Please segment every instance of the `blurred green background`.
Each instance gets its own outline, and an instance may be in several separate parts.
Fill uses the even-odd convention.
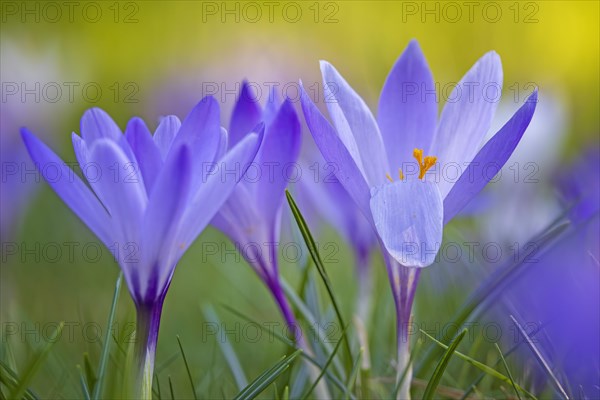
[[[504,97],[513,112],[533,88],[532,83],[540,88],[540,105],[546,92],[559,101],[569,119],[558,158],[574,158],[587,143],[597,143],[599,128],[599,1],[473,2],[473,9],[461,2],[342,1],[338,2],[212,2],[188,1],[78,2],[72,12],[59,1],[60,17],[49,3],[2,1],[1,41],[2,45],[3,118],[16,107],[21,118],[1,133],[4,138],[17,137],[17,127],[24,125],[41,135],[65,160],[74,161],[69,133],[79,131],[79,118],[84,110],[95,105],[104,109],[123,127],[131,116],[143,116],[153,128],[160,115],[175,113],[181,117],[206,93],[207,83],[224,84],[231,93],[244,77],[252,82],[290,84],[290,96],[294,96],[293,84],[301,78],[308,87],[320,81],[318,59],[331,61],[374,109],[387,73],[410,39],[418,39],[438,83],[456,82],[481,55],[492,49],[501,55],[504,71]],[[79,390],[75,365],[83,363],[83,350],[97,360],[101,343],[87,340],[80,327],[90,323],[105,327],[118,268],[104,248],[98,262],[89,262],[78,248],[97,241],[45,184],[39,184],[40,190],[10,234],[1,240],[24,248],[58,243],[63,253],[57,262],[31,255],[2,255],[0,310],[4,331],[17,327],[17,332],[9,336],[19,365],[32,354],[22,332],[63,320],[75,323],[73,340],[61,338],[50,361],[33,383],[40,394],[77,398]],[[233,325],[239,319],[218,306],[227,303],[259,321],[279,321],[278,313],[266,290],[243,261],[203,254],[201,242],[216,241],[234,247],[211,228],[202,235],[178,266],[165,305],[157,356],[157,366],[178,352],[175,334],[179,334],[187,348],[193,374],[212,396],[233,395],[236,388],[211,335],[205,337],[201,304],[214,304],[223,320]],[[393,303],[382,264],[377,256],[372,263],[377,276],[376,331],[371,335],[373,359],[386,360],[394,343]],[[351,252],[331,229],[323,237],[340,245],[337,261],[327,265],[347,316],[351,314],[356,287]],[[64,90],[58,101],[36,100],[30,95],[23,101],[6,93],[4,83],[18,80],[6,72],[26,70],[41,76],[27,76],[28,82],[57,82]],[[436,265],[425,271],[423,287],[419,289],[418,318],[443,320],[473,287],[449,292],[442,306],[424,295],[438,289],[428,287]],[[271,365],[286,349],[263,338],[256,343],[233,343],[246,369],[255,373]],[[160,377],[162,385],[168,372],[183,397],[190,395],[182,360],[177,358]],[[134,319],[132,302],[123,290],[118,313],[121,327]],[[220,87],[224,125],[236,97]],[[295,284],[299,279],[298,265],[283,262],[282,274]],[[390,374],[389,359],[374,366],[375,374]],[[66,242],[80,243],[73,260],[67,259]],[[65,82],[77,82],[72,99],[68,99]],[[93,95],[96,86],[101,88],[102,95]],[[90,93],[81,91],[88,84]]]

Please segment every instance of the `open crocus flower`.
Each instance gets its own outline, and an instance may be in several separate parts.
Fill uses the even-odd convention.
[[[112,251],[120,266],[137,309],[136,359],[138,364],[136,397],[151,398],[151,385],[155,351],[162,307],[176,264],[190,245],[205,227],[228,197],[257,152],[262,133],[249,133],[227,153],[223,154],[227,138],[220,126],[218,105],[213,98],[205,98],[196,106],[182,123],[174,116],[164,117],[153,136],[141,119],[135,118],[128,123],[124,136],[114,121],[101,109],[92,109],[85,112],[81,121],[81,137],[73,133],[73,145],[77,159],[89,187],[50,149],[26,129],[22,131],[23,140],[36,166],[55,192],[104,244]],[[237,176],[219,172],[234,169],[227,165],[235,165],[242,170]]]
[[[502,87],[502,71],[499,56],[494,52],[486,53],[466,74],[451,93],[439,119],[433,77],[417,41],[412,41],[391,70],[381,93],[377,120],[371,113],[365,103],[333,67],[327,62],[321,62],[327,107],[335,128],[325,119],[303,89],[301,97],[302,106],[309,129],[325,159],[336,166],[336,176],[377,232],[384,253],[396,304],[398,319],[398,370],[408,368],[407,326],[418,277],[418,269],[406,267],[425,267],[433,263],[441,244],[443,228],[493,177],[511,155],[532,118],[537,99],[536,90],[514,115],[484,146],[480,147],[491,123]],[[446,176],[446,168],[457,166],[461,173],[453,180]],[[409,398],[408,384],[404,384],[399,393],[400,398]]]
[[[263,111],[248,84],[244,81],[239,97],[232,114],[230,125],[230,146],[234,146],[245,138],[254,127],[262,121],[266,123],[264,139],[247,177],[241,181],[227,201],[213,219],[212,223],[242,249],[242,254],[270,290],[278,305],[287,324],[296,326],[295,317],[283,293],[279,279],[277,245],[279,239],[281,215],[285,189],[288,183],[287,175],[289,167],[297,160],[301,141],[299,120],[290,101],[286,100],[277,110],[272,97]]]

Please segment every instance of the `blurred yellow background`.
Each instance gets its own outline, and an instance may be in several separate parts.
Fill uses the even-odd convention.
[[[187,89],[200,88],[200,82],[235,82],[245,78],[253,81],[320,82],[318,60],[325,59],[333,63],[370,104],[374,105],[387,72],[412,37],[419,41],[434,73],[434,78],[442,84],[456,81],[485,51],[496,50],[502,58],[505,79],[504,97],[517,96],[521,102],[535,83],[543,91],[549,89],[561,95],[572,119],[570,143],[582,143],[598,135],[599,56],[599,1],[525,1],[469,2],[369,1],[234,2],[166,1],[81,2],[68,6],[61,2],[31,3],[2,1],[2,38],[34,53],[53,48],[60,66],[69,73],[64,80],[98,82],[105,92],[97,103],[86,102],[82,95],[75,96],[75,107],[69,107],[73,119],[65,118],[61,128],[66,142],[76,116],[92,104],[103,107],[121,123],[133,113],[156,119],[147,104],[156,100],[156,88],[171,81],[190,82]],[[127,81],[136,83],[135,104],[116,101],[109,86],[119,82],[122,98],[134,88],[122,88]]]

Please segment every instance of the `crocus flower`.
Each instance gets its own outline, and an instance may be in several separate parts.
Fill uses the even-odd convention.
[[[287,185],[286,170],[298,157],[301,139],[299,121],[290,100],[285,100],[277,111],[273,107],[272,100],[263,112],[248,84],[244,82],[230,121],[230,137],[229,146],[234,146],[245,138],[260,121],[266,122],[264,138],[248,177],[242,180],[227,201],[213,219],[212,224],[224,233],[243,250],[242,254],[268,288],[275,299],[287,324],[294,327],[297,325],[292,311],[283,293],[279,279],[277,248],[279,238],[281,215],[285,189]]]
[[[301,133],[299,120],[291,102],[288,98],[277,108],[277,97],[272,92],[263,110],[260,106],[256,97],[248,84],[244,81],[230,121],[230,138],[229,145],[233,146],[244,139],[254,126],[263,121],[265,125],[264,139],[248,174],[238,185],[212,221],[213,225],[219,229],[235,243],[248,263],[268,288],[276,303],[291,333],[295,335],[296,344],[310,355],[310,351],[281,286],[277,253],[285,191],[288,184],[289,176],[294,174],[295,164],[299,154],[301,142]],[[320,397],[328,397],[324,384],[320,384],[316,389]],[[309,373],[314,374],[314,367],[309,365]]]
[[[334,67],[325,61],[321,62],[327,106],[335,128],[323,116],[304,90],[301,96],[302,106],[308,126],[324,158],[336,166],[336,176],[377,232],[384,255],[397,310],[398,352],[398,376],[406,370],[407,374],[398,393],[399,398],[409,398],[410,377],[407,329],[420,268],[432,264],[441,244],[443,228],[495,175],[488,171],[489,167],[501,168],[514,150],[532,117],[537,99],[537,90],[498,132],[480,149],[494,114],[502,82],[502,71],[499,56],[494,52],[487,53],[471,68],[454,89],[438,120],[433,77],[417,41],[412,41],[391,70],[381,92],[377,120],[372,114],[365,103],[341,76]],[[464,170],[457,179],[432,179],[428,171],[432,169],[444,174],[445,168],[457,165]],[[418,163],[409,162],[413,156]]]
[[[181,124],[176,116],[163,117],[153,136],[141,118],[134,118],[128,122],[124,136],[114,121],[101,109],[92,109],[85,112],[81,121],[81,137],[73,133],[72,139],[76,157],[90,188],[50,149],[26,129],[22,130],[22,137],[33,160],[42,175],[58,195],[88,227],[113,253],[121,268],[137,310],[136,358],[138,370],[136,396],[151,398],[151,384],[162,305],[178,261],[226,200],[258,150],[261,133],[249,133],[225,153],[227,134],[220,128],[218,103],[209,97],[202,100]],[[219,172],[232,169],[231,164],[242,168],[236,176]]]

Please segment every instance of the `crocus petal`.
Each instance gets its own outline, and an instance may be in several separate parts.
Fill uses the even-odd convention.
[[[447,101],[442,112],[433,144],[430,151],[430,155],[436,156],[442,169],[449,163],[457,163],[462,169],[466,163],[471,161],[480,147],[488,131],[500,97],[503,76],[500,58],[493,50],[484,55],[465,75],[454,89]],[[443,178],[440,184],[440,189],[443,195],[447,194],[454,182]]]
[[[72,134],[72,142],[75,155],[81,169],[84,170],[88,162],[88,151],[87,146],[84,140],[74,132]]]
[[[215,160],[219,160],[226,154],[229,144],[229,136],[228,132],[225,128],[221,127],[220,134],[220,138],[219,145],[215,159]]]
[[[141,172],[147,193],[151,193],[155,181],[162,167],[163,161],[159,150],[152,138],[152,136],[144,121],[139,118],[132,118],[129,122],[126,128],[126,138],[133,152],[138,163],[138,167]]]
[[[333,122],[340,137],[365,175],[370,186],[375,186],[384,182],[389,171],[383,141],[376,122],[371,112],[363,100],[350,86],[332,65],[321,60],[321,69],[323,77],[325,100]]]
[[[101,199],[112,217],[113,225],[120,246],[131,244],[139,247],[139,229],[147,202],[146,192],[139,171],[118,145],[112,141],[105,139],[97,139],[91,147],[89,160],[97,166],[101,174],[93,184],[95,191],[101,194]],[[119,263],[128,261],[120,258]]]
[[[181,126],[181,123],[177,116],[172,115],[161,118],[159,125],[154,134],[153,139],[159,149],[162,159],[166,159],[168,153],[172,143],[178,132]]]
[[[244,81],[237,101],[233,110],[229,127],[230,145],[233,146],[236,144],[258,124],[261,120],[261,109],[258,102],[258,98],[253,91],[247,81]]]
[[[219,106],[216,100],[212,96],[207,96],[198,103],[184,120],[179,131],[172,144],[172,150],[182,145],[187,145],[193,155],[192,159],[195,166],[200,166],[204,163],[214,161],[218,148],[220,140],[220,115]]]
[[[162,292],[177,262],[178,249],[179,243],[176,242],[178,228],[187,203],[191,180],[190,169],[191,162],[189,151],[186,146],[182,146],[177,157],[172,157],[160,172],[155,184],[155,189],[149,197],[148,204],[144,217],[141,246],[142,264],[149,267],[138,273],[140,293],[148,300],[157,296]],[[157,284],[151,285],[152,281]]]
[[[210,223],[236,243],[242,244],[251,233],[253,238],[264,236],[262,232],[257,232],[258,229],[264,230],[267,225],[265,221],[261,220],[260,211],[256,209],[254,201],[249,201],[253,195],[250,190],[250,185],[238,183],[233,192],[219,210]]]
[[[435,132],[437,121],[437,107],[435,87],[432,74],[425,58],[416,40],[412,40],[395,64],[389,74],[382,90],[379,101],[377,120],[384,141],[390,168],[394,169],[401,168],[403,163],[414,161],[412,155],[415,148],[424,149],[428,155]]]
[[[81,127],[81,136],[87,143],[89,146],[94,141],[98,139],[105,138],[118,141],[122,134],[121,130],[111,117],[106,112],[99,108],[91,108],[83,114],[80,125]]]
[[[376,229],[386,249],[394,259],[404,266],[413,267],[425,267],[433,263],[441,245],[442,237],[443,204],[441,195],[436,184],[415,179],[409,179],[386,184],[373,189],[370,205]]]
[[[306,122],[318,148],[325,159],[329,163],[333,166],[335,175],[357,205],[371,223],[372,220],[369,203],[370,199],[370,191],[363,175],[352,156],[327,120],[321,113],[301,85],[301,103]]]
[[[513,152],[524,133],[532,118],[537,104],[537,88],[512,117],[483,147],[475,157],[467,169],[454,185],[444,200],[444,224],[448,223],[496,174],[502,168]]]
[[[197,190],[192,186],[191,198],[182,221],[182,225],[178,235],[180,254],[183,254],[195,239],[211,220],[228,198],[256,155],[262,139],[263,132],[247,134],[224,158],[217,163],[213,171],[202,179]],[[227,171],[237,171],[234,174]]]
[[[282,103],[277,89],[275,86],[271,86],[269,93],[269,96],[263,110],[263,118],[262,116],[263,121],[266,125],[270,124],[273,119],[276,115],[279,109],[278,105]]]
[[[110,233],[110,217],[102,205],[92,192],[80,178],[51,150],[36,137],[26,129],[22,129],[21,134],[26,147],[34,163],[44,178],[57,194],[67,205],[98,238],[109,247],[112,241]]]
[[[255,192],[257,204],[260,204],[263,211],[263,216],[267,219],[266,223],[270,225],[274,222],[270,220],[283,203],[284,191],[290,179],[295,179],[296,175],[302,172],[297,170],[295,162],[299,156],[301,141],[301,132],[300,123],[290,99],[286,99],[273,120],[266,128],[263,141],[255,160],[261,171],[261,176],[256,184],[250,184]]]

